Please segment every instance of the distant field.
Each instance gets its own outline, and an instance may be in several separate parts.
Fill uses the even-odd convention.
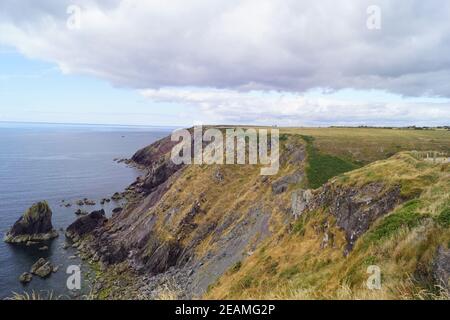
[[[386,158],[400,151],[416,150],[423,151],[440,151],[450,153],[450,131],[444,130],[418,130],[396,129],[354,128],[280,128],[280,133],[305,135],[314,137],[314,145],[319,151],[338,156],[344,159],[363,164]]]

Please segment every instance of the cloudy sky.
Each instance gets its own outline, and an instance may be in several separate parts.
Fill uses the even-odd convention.
[[[164,125],[191,125],[195,123],[233,123],[295,125],[450,125],[450,2],[445,0],[319,0],[315,1],[281,0],[0,0],[0,121],[21,121]]]

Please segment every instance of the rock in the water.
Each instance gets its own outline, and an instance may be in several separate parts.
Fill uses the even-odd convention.
[[[77,209],[75,212],[76,215],[84,215],[88,214],[88,212],[84,210],[80,209]]]
[[[5,242],[12,243],[23,243],[49,240],[58,236],[57,231],[53,229],[52,222],[51,223],[52,212],[47,202],[43,201],[44,202],[39,202],[30,207],[24,214],[13,226],[7,233],[4,239]]]
[[[81,237],[91,232],[98,227],[102,226],[107,220],[105,215],[105,211],[103,209],[98,211],[94,211],[87,215],[83,216],[79,218],[67,228],[65,233],[66,237],[75,242],[81,239]]]
[[[29,283],[32,279],[32,274],[28,273],[30,272],[25,272],[20,275],[19,280],[21,283],[25,284]]]
[[[47,251],[49,249],[48,246],[43,246],[38,249],[38,250],[43,251]]]
[[[121,194],[117,192],[116,193],[115,192],[111,198],[113,201],[117,201],[122,199],[123,198]]]
[[[103,198],[100,202],[101,205],[105,205],[103,204],[108,203],[112,200],[108,198]]]
[[[40,258],[31,268],[31,273],[36,275],[42,278],[45,278],[49,276],[53,271],[53,267],[51,263],[43,258]]]
[[[84,199],[84,204],[88,206],[92,206],[96,204],[96,202],[92,200],[86,199]]]

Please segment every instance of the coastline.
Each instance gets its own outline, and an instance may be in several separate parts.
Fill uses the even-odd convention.
[[[98,130],[94,128],[73,130],[64,126],[45,126],[37,125],[36,128],[0,128],[6,139],[0,144],[4,152],[0,156],[1,164],[0,177],[4,183],[0,187],[0,198],[3,204],[0,208],[1,237],[0,250],[0,260],[3,267],[0,273],[0,299],[11,297],[13,292],[20,293],[42,292],[43,296],[51,292],[66,299],[79,297],[89,293],[90,289],[89,272],[92,276],[92,271],[83,266],[81,270],[84,274],[82,278],[83,293],[70,293],[66,286],[68,275],[65,270],[71,265],[81,264],[79,257],[74,258],[75,248],[66,246],[64,233],[66,228],[82,214],[96,210],[105,209],[106,215],[111,216],[113,210],[122,205],[113,201],[102,203],[104,198],[111,198],[116,191],[124,192],[127,187],[143,174],[142,167],[130,165],[123,162],[117,163],[114,159],[123,159],[131,156],[141,147],[151,143],[168,133],[145,131],[118,131],[114,128]],[[53,212],[53,222],[55,230],[59,233],[59,237],[51,241],[47,241],[41,245],[15,245],[4,243],[3,238],[20,216],[33,204],[47,199]],[[29,284],[22,285],[18,279],[24,272],[29,272],[31,267],[40,258],[46,258],[59,270],[45,279],[35,276]],[[80,207],[75,204],[86,199],[88,203]],[[92,200],[96,205],[88,205]]]

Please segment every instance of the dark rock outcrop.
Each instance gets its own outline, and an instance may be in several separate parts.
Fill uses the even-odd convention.
[[[328,210],[336,219],[336,224],[345,232],[347,243],[344,253],[346,255],[351,251],[357,239],[370,228],[373,222],[390,212],[399,204],[406,199],[401,198],[400,186],[387,188],[381,183],[371,183],[361,187],[341,186],[337,186],[330,182],[325,185],[314,195],[314,199],[308,202],[307,206],[311,209],[320,208],[328,208]]]
[[[120,193],[116,192],[115,192],[111,198],[111,200],[116,201],[118,201],[122,199],[123,197]]]
[[[153,192],[157,187],[166,181],[176,172],[185,166],[183,165],[177,165],[172,162],[170,158],[172,148],[179,142],[175,141],[171,141],[171,137],[169,136],[157,141],[149,146],[137,151],[132,157],[132,161],[136,164],[144,167],[149,172],[143,177],[142,181],[137,181],[135,186],[137,191],[140,191],[146,194]]]
[[[53,229],[51,220],[52,216],[52,212],[46,201],[42,202],[39,202],[30,207],[18,221],[13,226],[7,233],[5,236],[4,241],[10,243],[21,243],[45,241],[57,237],[58,235],[57,231]]]
[[[433,263],[433,276],[436,282],[436,284],[440,286],[450,294],[450,249],[446,249],[442,246],[440,246],[437,251]]]
[[[148,167],[153,167],[157,163],[162,161],[160,160],[167,157],[170,153],[173,147],[180,142],[175,141],[171,141],[171,136],[166,137],[157,141],[150,145],[138,151],[133,155],[132,160],[134,163]]]
[[[91,232],[97,228],[103,225],[107,220],[105,215],[105,211],[103,209],[98,211],[94,211],[87,215],[80,217],[67,228],[65,233],[66,237],[75,242],[79,240],[85,235]]]
[[[113,209],[112,212],[113,214],[117,214],[123,211],[123,208],[121,207],[117,207]]]
[[[298,172],[294,173],[295,174],[285,176],[278,179],[272,183],[272,192],[275,194],[280,194],[286,192],[289,186],[289,185],[296,184],[302,181],[303,177],[304,177],[302,173]]]
[[[145,178],[143,184],[143,188],[147,191],[151,191],[165,181],[177,171],[182,167],[180,165],[176,165],[171,161],[169,160],[162,163],[151,168],[150,172]]]

